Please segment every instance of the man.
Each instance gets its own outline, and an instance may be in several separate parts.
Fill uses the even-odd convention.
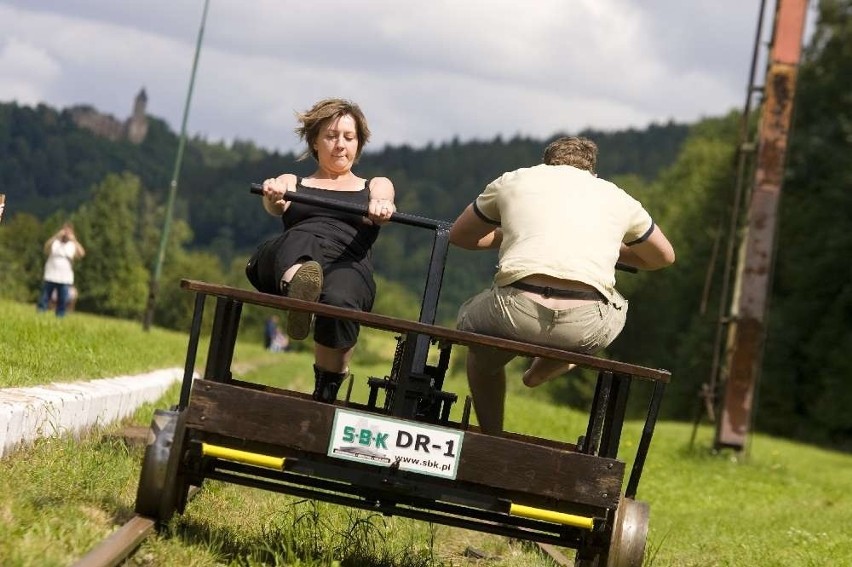
[[[676,257],[671,244],[639,202],[612,183],[596,177],[597,146],[589,139],[563,136],[546,147],[543,164],[508,172],[492,182],[461,214],[450,229],[450,242],[465,249],[499,249],[499,262],[492,287],[468,300],[459,310],[458,329],[590,354],[609,345],[621,331],[626,320],[627,302],[615,289],[615,263],[621,263],[645,270],[654,270],[671,265]],[[502,431],[506,383],[505,366],[515,354],[485,347],[471,347],[468,352],[467,374],[481,431],[497,435]],[[531,388],[562,374],[574,365],[559,361],[535,358],[522,379]]]

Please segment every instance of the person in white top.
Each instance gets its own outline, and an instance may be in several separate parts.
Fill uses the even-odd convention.
[[[85,249],[78,241],[71,223],[65,223],[59,231],[48,239],[43,249],[48,256],[45,264],[42,289],[37,306],[39,313],[47,310],[51,297],[55,292],[56,298],[56,316],[61,318],[65,315],[69,296],[69,292],[74,283],[73,261],[85,256]]]
[[[609,345],[620,333],[626,320],[627,302],[615,289],[615,267],[618,262],[643,270],[656,270],[674,263],[674,248],[640,203],[617,186],[596,176],[597,146],[589,139],[563,136],[545,149],[543,164],[507,172],[486,186],[485,190],[460,215],[450,229],[450,242],[465,249],[499,249],[497,272],[491,288],[466,301],[459,310],[458,329],[590,354]],[[498,434],[502,431],[506,385],[505,365],[516,356],[511,352],[481,347],[468,348],[467,373],[476,413],[483,433]],[[522,378],[526,386],[535,387],[571,369],[571,364],[536,357]]]

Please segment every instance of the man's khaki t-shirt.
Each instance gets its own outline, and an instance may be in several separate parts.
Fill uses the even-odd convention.
[[[562,279],[579,281],[591,285],[612,300],[615,292],[615,267],[622,242],[629,244],[640,242],[647,238],[655,227],[652,219],[639,202],[613,183],[598,178],[589,172],[569,166],[538,165],[505,173],[487,186],[474,202],[474,209],[481,219],[502,228],[503,236],[495,282],[499,286],[504,286],[533,274],[542,274]]]

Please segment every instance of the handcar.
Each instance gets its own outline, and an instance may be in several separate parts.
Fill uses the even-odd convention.
[[[434,325],[449,242],[448,223],[396,212],[390,221],[433,231],[434,240],[417,322],[193,280],[182,280],[182,288],[196,295],[179,404],[155,412],[143,460],[137,494],[136,511],[163,524],[186,507],[190,488],[212,479],[363,509],[574,549],[576,566],[630,567],[643,565],[650,506],[635,497],[670,372],[662,370]],[[387,376],[369,377],[367,400],[353,400],[351,379],[344,397],[332,404],[312,400],[309,394],[242,381],[233,376],[231,367],[242,308],[246,304],[346,319],[396,335],[397,348]],[[539,356],[567,361],[597,371],[596,387],[585,431],[573,442],[507,432],[499,436],[483,434],[471,421],[471,401],[466,396],[460,420],[451,420],[451,411],[459,396],[443,388],[453,346],[483,345],[508,350],[527,357]],[[650,385],[647,408],[629,476],[619,450],[630,388],[635,379]],[[216,299],[204,374],[195,367],[207,297]],[[290,192],[287,199],[366,215],[366,208]]]

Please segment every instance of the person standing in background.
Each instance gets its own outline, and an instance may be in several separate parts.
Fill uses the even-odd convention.
[[[44,250],[48,257],[45,265],[42,290],[36,307],[39,312],[47,311],[51,296],[56,292],[56,307],[55,312],[57,317],[63,317],[66,312],[70,290],[74,283],[74,277],[73,262],[85,256],[85,248],[78,242],[71,222],[66,222],[59,231],[48,239],[44,246]]]
[[[281,328],[279,323],[280,319],[277,315],[272,315],[265,320],[264,345],[267,350],[274,352],[285,352],[289,350],[289,339]]]
[[[273,342],[279,330],[279,317],[276,315],[271,315],[265,320],[264,327],[264,347],[270,351],[273,343]]]

